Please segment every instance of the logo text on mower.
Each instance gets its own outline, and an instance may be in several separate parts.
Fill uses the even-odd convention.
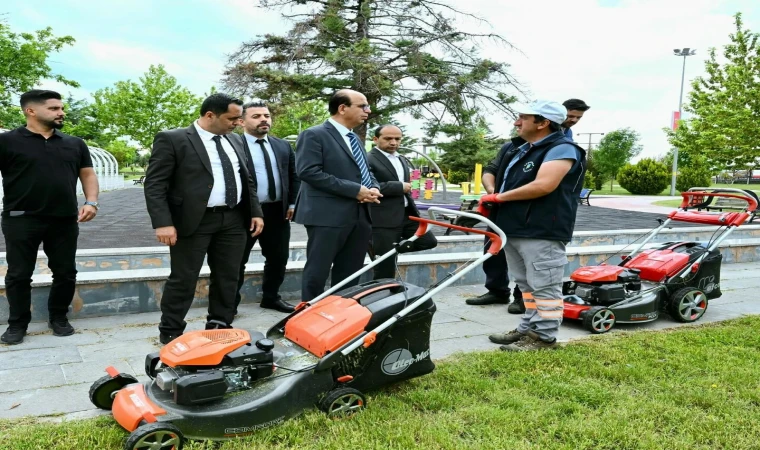
[[[247,427],[227,428],[224,431],[225,435],[235,435],[248,434],[256,431],[262,429],[270,427],[278,424],[284,421],[285,415],[277,418],[270,421],[255,425]]]
[[[411,365],[428,357],[431,351],[428,349],[414,356],[412,354],[408,349],[395,349],[386,355],[381,364],[381,370],[388,375],[399,375],[408,369]]]

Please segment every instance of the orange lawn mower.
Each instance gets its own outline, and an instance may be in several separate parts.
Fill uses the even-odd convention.
[[[466,229],[430,219],[410,217],[420,223],[416,234],[311,301],[299,303],[295,311],[269,329],[266,334],[239,329],[190,331],[145,358],[145,372],[151,381],[140,383],[135,378],[108,366],[107,374],[91,386],[89,398],[96,407],[112,411],[114,419],[130,433],[124,445],[125,450],[180,450],[186,439],[220,440],[249,435],[258,430],[274,426],[315,405],[334,418],[349,415],[366,407],[365,392],[393,383],[430,373],[436,367],[430,358],[430,335],[432,319],[437,308],[432,297],[502,250],[506,239],[504,233],[489,220],[474,214],[431,207],[429,213],[433,219],[435,212],[468,216],[487,224],[494,231],[466,230],[490,237],[491,245],[487,252],[469,264],[465,264],[428,289],[391,279],[377,280],[342,289],[346,285],[424,234],[429,225]]]

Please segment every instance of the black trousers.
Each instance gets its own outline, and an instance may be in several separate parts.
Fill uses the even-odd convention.
[[[258,241],[265,260],[262,288],[262,303],[272,302],[280,299],[279,289],[284,280],[287,263],[289,259],[290,224],[283,214],[283,202],[261,203],[264,216],[264,231],[257,237],[251,237],[249,232],[239,271],[238,289],[235,300],[235,312],[241,301],[240,289],[244,282],[245,267],[254,244]]]
[[[484,261],[482,266],[486,276],[485,286],[488,291],[501,296],[509,297],[510,293],[508,273],[508,266],[504,250],[502,249],[499,253]],[[522,298],[522,294],[518,286],[515,284],[514,295],[515,298]],[[490,247],[490,240],[486,236],[484,247],[484,252]]]
[[[394,245],[404,239],[408,239],[414,235],[418,228],[418,223],[409,219],[407,214],[402,225],[395,228],[383,228],[373,227],[372,234],[372,245],[376,257],[379,257],[393,249]],[[389,258],[375,266],[373,277],[375,280],[383,278],[395,278],[396,274],[396,266],[397,254],[394,258]],[[438,242],[433,233],[429,231],[417,240],[413,242],[413,251],[419,251],[431,249],[436,247]]]
[[[6,256],[8,268],[5,278],[6,294],[9,304],[9,325],[26,329],[31,319],[31,282],[37,258],[38,249],[41,243],[48,258],[48,266],[52,272],[53,280],[48,299],[48,311],[50,319],[66,317],[74,295],[77,271],[75,261],[79,229],[76,216],[67,217],[31,216],[22,215],[14,217],[2,215],[2,230],[6,244]]]
[[[361,205],[357,220],[353,223],[340,227],[306,226],[308,239],[307,244],[307,258],[302,277],[302,301],[309,301],[323,293],[328,276],[332,266],[331,286],[335,285],[362,268],[371,237],[371,226],[366,205]],[[354,286],[360,282],[358,278],[350,283],[345,287]]]
[[[207,320],[215,320],[231,324],[234,317],[235,297],[237,289],[239,266],[245,245],[250,223],[244,224],[243,215],[239,208],[231,210],[205,213],[195,233],[189,236],[180,236],[174,246],[170,247],[171,265],[171,273],[164,287],[161,303],[162,314],[159,330],[166,334],[175,335],[184,332],[186,324],[184,319],[192,304],[195,294],[198,277],[206,254],[210,272],[210,278]]]

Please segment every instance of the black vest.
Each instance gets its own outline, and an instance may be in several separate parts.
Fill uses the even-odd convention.
[[[502,185],[506,177],[505,192],[521,187],[534,181],[548,151],[561,144],[570,144],[580,151],[580,159],[576,161],[555,190],[548,195],[530,200],[512,201],[499,204],[496,210],[495,222],[505,233],[508,237],[520,237],[569,242],[572,238],[578,205],[578,197],[583,185],[586,167],[585,150],[566,138],[561,132],[556,132],[530,148],[505,174],[506,169],[511,161],[519,151],[519,147],[524,141],[516,137],[503,150],[503,156],[500,162],[496,185],[497,192],[501,192]]]

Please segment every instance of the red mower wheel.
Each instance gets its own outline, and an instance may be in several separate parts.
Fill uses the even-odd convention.
[[[583,317],[583,326],[589,331],[594,334],[602,334],[608,332],[614,327],[616,320],[614,313],[608,308],[601,306],[595,306],[588,310]]]
[[[677,290],[672,296],[668,304],[668,312],[674,320],[684,323],[694,322],[700,319],[706,311],[708,306],[708,300],[706,295],[701,290],[691,287],[688,287]]]

